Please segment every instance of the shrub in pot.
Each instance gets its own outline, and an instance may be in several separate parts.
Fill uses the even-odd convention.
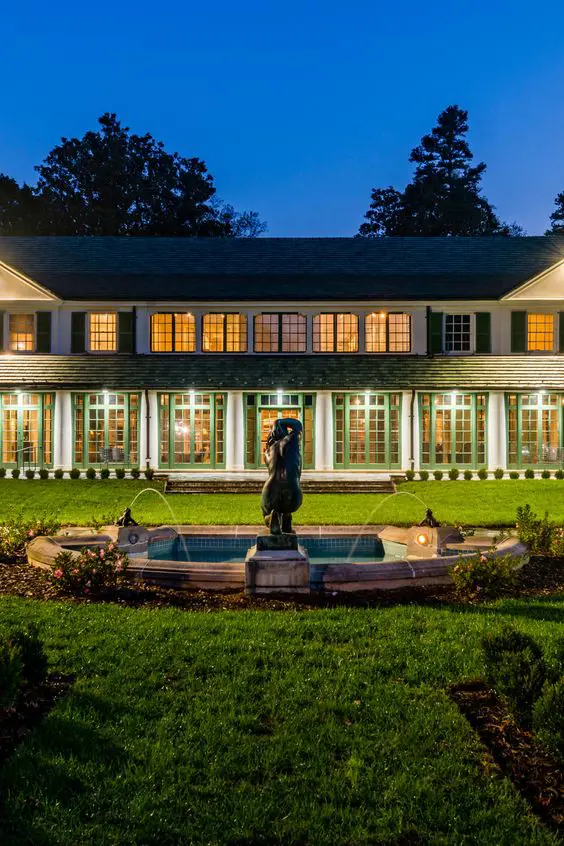
[[[35,471],[32,469],[27,469],[25,472],[26,479],[31,480],[35,478]]]
[[[465,470],[463,474],[464,480],[472,480],[473,476],[473,472],[470,470]]]
[[[115,473],[117,479],[124,479],[125,477],[125,469],[123,468],[116,468]]]
[[[448,472],[449,479],[452,480],[456,480],[459,478],[460,472],[457,468],[451,468]]]
[[[495,479],[499,480],[503,479],[504,475],[504,471],[503,469],[499,467],[495,469],[493,474]]]
[[[130,472],[132,478],[135,479],[139,479],[140,477],[140,469],[138,468],[132,468]]]
[[[69,477],[72,479],[79,479],[81,474],[80,475],[80,470],[77,468],[72,468],[69,473]]]
[[[479,479],[482,480],[487,480],[488,476],[488,470],[484,468],[480,468],[477,473]]]
[[[549,470],[543,470],[541,474],[541,478],[544,479],[549,479],[551,478],[551,474]]]
[[[90,480],[94,480],[96,477],[96,472],[95,468],[91,467],[88,467],[86,471],[86,478]]]
[[[64,475],[64,473],[63,469],[59,468],[55,469],[54,474],[53,474],[55,479],[63,479]]]
[[[532,637],[517,630],[506,627],[500,634],[488,633],[481,639],[487,679],[497,692],[507,699],[517,719],[527,727],[531,724],[534,704],[540,695],[546,678],[546,667],[541,649]]]
[[[43,480],[45,480],[49,478],[49,471],[45,468],[41,468],[38,472],[39,478]]]
[[[105,467],[100,470],[100,478],[104,480],[108,479],[110,475],[110,471],[109,468]]]
[[[11,472],[11,475],[13,479],[18,479],[20,476],[20,469],[18,468],[13,468]]]
[[[524,477],[527,479],[534,479],[535,477],[534,471],[532,468],[528,468],[525,470]]]
[[[439,481],[443,479],[444,473],[442,470],[435,470],[433,473],[435,480]]]

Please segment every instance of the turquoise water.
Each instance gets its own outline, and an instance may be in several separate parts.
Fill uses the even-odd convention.
[[[384,544],[377,536],[368,534],[357,539],[357,535],[315,535],[299,535],[299,543],[307,550],[311,564],[382,562],[394,561],[405,556],[405,545],[391,542]],[[242,563],[248,550],[256,541],[256,536],[184,535],[173,540],[157,541],[149,544],[148,557],[153,560],[193,561],[215,563],[225,562]],[[354,546],[354,558],[349,557]]]

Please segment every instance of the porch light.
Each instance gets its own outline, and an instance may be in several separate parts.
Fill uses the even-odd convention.
[[[428,536],[424,533],[422,533],[417,536],[416,540],[419,545],[424,546],[428,545],[429,541],[429,540]]]

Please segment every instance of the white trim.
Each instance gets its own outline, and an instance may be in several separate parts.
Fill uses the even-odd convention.
[[[538,283],[550,274],[559,268],[564,266],[564,258],[554,264],[531,279],[513,289],[502,297],[500,298],[500,302],[509,301],[515,298],[519,294],[527,290]]]
[[[8,264],[0,260],[0,270],[4,270],[15,276],[17,280],[32,288],[35,292],[40,294],[53,302],[60,303],[63,301],[51,291]]]

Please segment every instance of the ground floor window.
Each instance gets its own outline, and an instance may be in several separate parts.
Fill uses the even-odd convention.
[[[395,468],[400,466],[400,413],[401,397],[399,393],[382,393],[365,392],[336,394],[333,398],[334,406],[334,462],[336,467],[343,468],[365,467],[370,468]]]
[[[483,394],[453,392],[445,393],[422,394],[419,399],[420,409],[421,465],[426,467],[440,466],[477,467],[487,464],[486,433],[487,396]]]
[[[74,438],[74,465],[85,466],[107,464],[122,464],[128,466],[135,466],[139,464],[139,417],[140,395],[136,393],[121,393],[99,392],[101,393],[73,394]]]
[[[516,468],[533,465],[544,464],[560,465],[563,453],[563,433],[562,418],[564,411],[564,394],[543,392],[525,394],[506,394],[508,445],[508,466]]]
[[[160,463],[162,467],[176,468],[187,467],[222,467],[225,463],[225,395],[191,391],[186,393],[168,393],[159,395],[160,420]]]
[[[275,393],[261,394],[246,394],[245,399],[245,464],[248,469],[262,467],[264,463],[264,452],[268,435],[275,420],[284,417],[300,419],[303,425],[302,455],[303,467],[306,469],[314,467],[314,394],[286,393],[280,391]]]
[[[0,393],[0,433],[2,462],[3,466],[16,466],[29,467],[51,466],[53,462],[53,422],[54,394],[32,393]]]

